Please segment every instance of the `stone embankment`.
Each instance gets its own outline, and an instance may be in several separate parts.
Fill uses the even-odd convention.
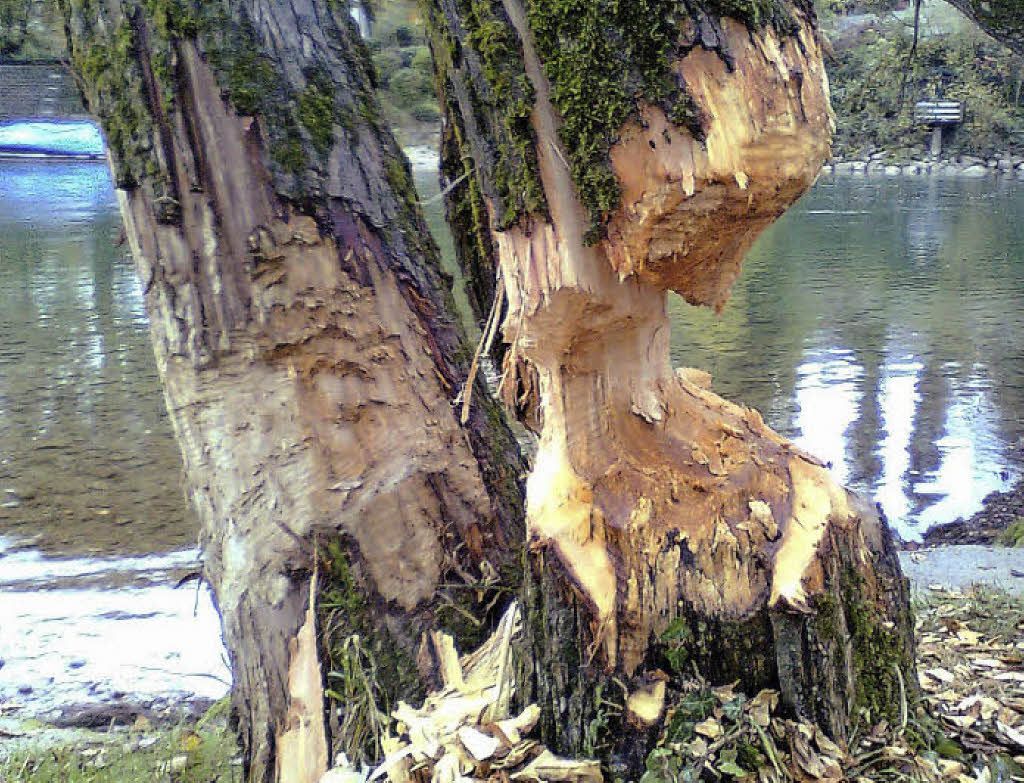
[[[88,115],[82,104],[77,87],[69,71],[58,63],[33,63],[11,64],[0,64],[0,122],[17,120],[48,119],[87,119]]]
[[[990,158],[985,158],[963,155],[949,158],[897,161],[889,154],[881,152],[862,159],[846,159],[838,156],[823,167],[822,175],[864,175],[897,177],[904,176],[952,176],[974,178],[997,176],[1024,180],[1024,155],[1007,155]]]

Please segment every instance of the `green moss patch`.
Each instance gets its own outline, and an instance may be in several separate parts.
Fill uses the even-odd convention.
[[[320,555],[321,577],[317,608],[323,659],[327,663],[326,691],[331,703],[331,728],[335,752],[344,752],[355,762],[372,762],[382,757],[380,741],[390,719],[388,715],[396,699],[414,700],[423,694],[415,662],[397,646],[386,630],[381,613],[374,610],[368,600],[360,577],[354,570],[346,542],[337,540],[328,543]]]
[[[676,0],[635,0],[626,3],[615,0],[529,0],[527,4],[530,24],[551,90],[551,100],[563,119],[560,137],[567,151],[574,181],[584,203],[590,210],[593,224],[589,239],[597,241],[603,214],[618,208],[621,192],[608,155],[622,128],[637,115],[640,102],[661,106],[672,114],[677,106],[686,104],[687,96],[672,70],[681,23],[686,14],[686,5]]]

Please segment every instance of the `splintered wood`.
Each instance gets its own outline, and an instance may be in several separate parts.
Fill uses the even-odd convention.
[[[585,240],[590,219],[565,163],[549,84],[514,3],[506,3],[524,46],[524,62],[537,96],[532,116],[539,170],[549,214],[493,234],[507,309],[504,318],[506,391],[539,413],[537,457],[527,483],[527,525],[532,547],[554,555],[589,609],[588,658],[606,670],[639,675],[650,644],[684,608],[700,616],[745,619],[764,609],[811,614],[814,599],[826,591],[827,540],[832,533],[864,551],[855,558],[866,564],[880,535],[878,517],[855,506],[822,466],[770,430],[757,413],[729,403],[710,391],[710,376],[699,371],[674,372],[670,363],[667,291],[675,291],[694,303],[722,306],[745,254],[757,236],[811,184],[828,148],[830,122],[826,81],[811,20],[801,17],[792,40],[723,19],[720,34],[733,63],[696,47],[675,68],[704,117],[706,138],[698,140],[654,107],[643,107],[641,120],[626,124],[610,158],[622,191],[622,203],[606,217],[606,236],[597,244]]]
[[[513,603],[493,635],[477,650],[460,658],[450,636],[439,632],[430,635],[431,653],[442,681],[442,689],[429,695],[419,709],[401,701],[392,714],[396,722],[395,734],[384,739],[385,760],[373,771],[359,772],[344,762],[321,778],[321,783],[369,783],[387,778],[392,783],[457,783],[498,778],[514,781],[564,783],[603,783],[598,761],[562,759],[527,736],[540,718],[540,709],[533,704],[514,716],[509,709],[515,689],[511,652],[512,640],[521,629],[520,607]]]

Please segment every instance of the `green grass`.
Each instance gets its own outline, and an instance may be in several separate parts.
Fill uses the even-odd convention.
[[[242,783],[242,768],[232,763],[238,756],[238,748],[223,716],[224,709],[218,705],[194,726],[181,726],[170,730],[132,731],[116,730],[89,740],[60,745],[26,746],[8,754],[0,749],[0,783]],[[141,749],[138,742],[145,737],[156,737],[156,743]]]

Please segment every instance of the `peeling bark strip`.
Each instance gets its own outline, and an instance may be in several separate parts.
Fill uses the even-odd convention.
[[[717,398],[703,373],[670,368],[666,292],[673,289],[695,304],[723,306],[744,255],[757,236],[811,185],[829,150],[832,119],[812,10],[804,2],[575,2],[434,0],[427,4],[446,124],[444,162],[449,180],[469,173],[467,183],[452,190],[449,211],[480,238],[459,246],[479,296],[498,280],[507,298],[503,395],[539,433],[538,457],[527,484],[527,522],[534,567],[526,591],[528,649],[525,672],[544,711],[545,740],[561,753],[601,753],[635,771],[661,731],[649,696],[668,671],[670,693],[694,667],[716,683],[740,680],[749,692],[779,687],[790,709],[844,739],[862,709],[877,717],[898,709],[899,680],[915,683],[908,598],[887,525],[871,509],[833,482],[823,465],[770,430],[757,413]],[[506,154],[490,94],[503,88],[493,72],[494,41],[528,82],[533,101],[527,133],[537,160],[533,175],[543,186],[543,206],[509,223],[495,170]],[[654,9],[671,18],[675,31],[656,51],[629,36],[635,14]],[[600,171],[612,171],[617,199],[597,215],[601,236],[595,242],[592,186],[607,179]],[[681,114],[648,99],[651,81],[670,78],[659,95],[685,95]],[[604,57],[627,58],[619,81],[588,78],[607,73]],[[619,701],[627,722],[608,717],[607,700]],[[605,115],[608,91],[630,97]],[[552,57],[578,65],[574,72],[550,67]],[[584,159],[600,170],[582,171]]]
[[[183,453],[187,490],[200,515],[206,576],[215,590],[235,678],[234,701],[247,761],[247,781],[313,781],[328,757],[343,749],[356,759],[372,745],[374,734],[331,707],[328,716],[318,665],[331,688],[344,689],[330,669],[344,661],[350,675],[377,678],[370,689],[382,699],[422,687],[415,664],[421,633],[446,626],[467,649],[485,636],[501,607],[494,599],[518,585],[520,527],[517,449],[485,388],[477,388],[465,428],[451,409],[470,357],[435,250],[416,205],[407,163],[379,119],[367,54],[342,4],[320,0],[222,2],[218,0],[63,0],[72,62],[83,82],[88,104],[105,128],[126,226],[145,291],[153,341],[170,415]],[[309,593],[318,550],[322,568],[318,596]]]

